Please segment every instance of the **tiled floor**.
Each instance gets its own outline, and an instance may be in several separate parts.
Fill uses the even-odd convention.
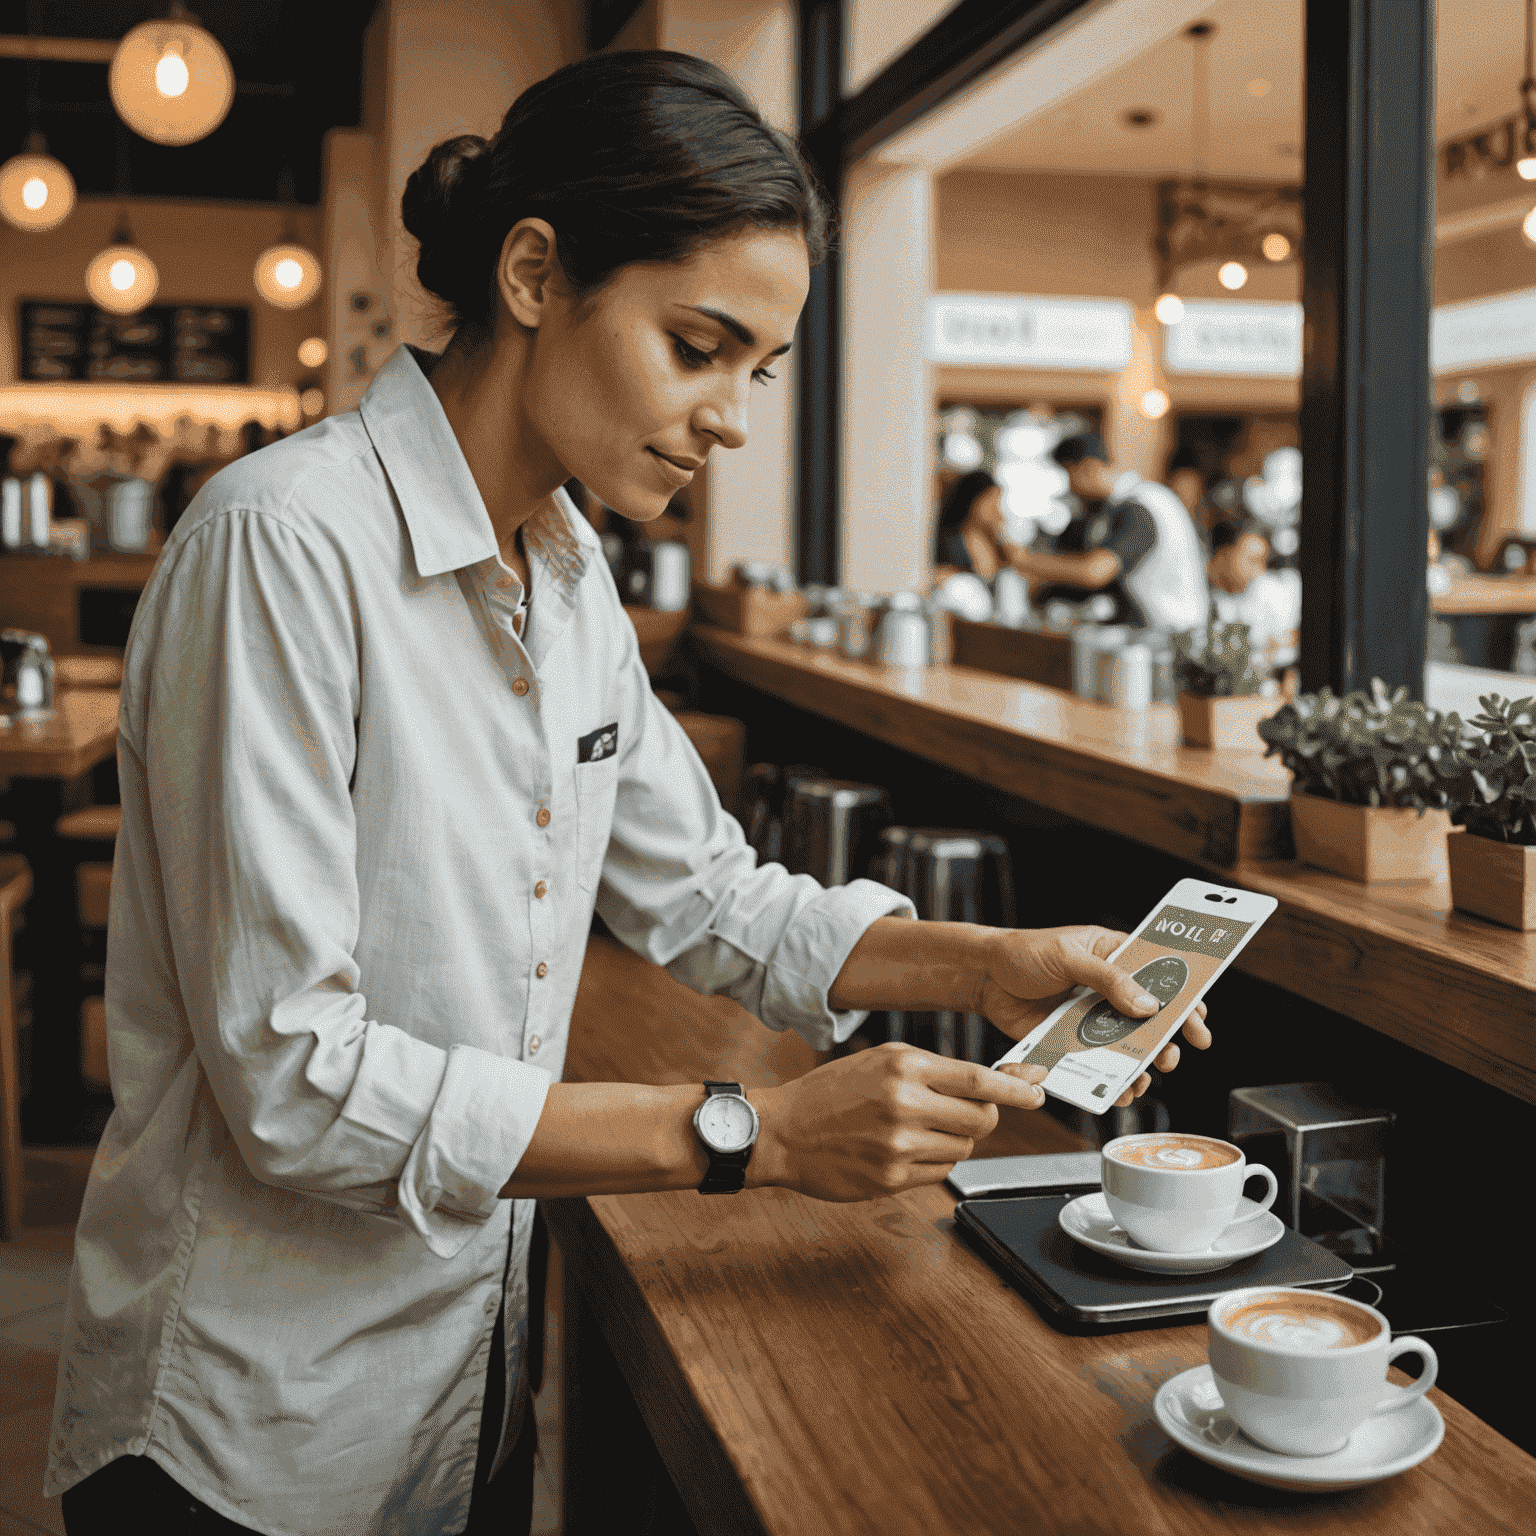
[[[54,1152],[27,1151],[25,1226],[18,1239],[0,1244],[0,1536],[64,1536],[59,1499],[44,1500],[41,1491],[67,1282],[72,1258],[73,1226],[90,1161],[91,1151],[71,1149]],[[536,1484],[533,1536],[558,1536],[558,1520],[541,1478]]]

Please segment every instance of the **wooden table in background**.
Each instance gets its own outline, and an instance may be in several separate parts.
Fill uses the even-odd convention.
[[[1022,798],[1191,862],[1221,880],[1276,896],[1281,907],[1237,960],[1239,968],[1339,1012],[1524,1100],[1536,1103],[1536,934],[1512,931],[1453,910],[1445,873],[1426,881],[1366,886],[1299,864],[1289,856],[1289,776],[1257,755],[1180,747],[1172,709],[1124,710],[960,667],[887,669],[776,640],[750,640],[701,627],[692,632],[704,657],[730,677]]]
[[[87,588],[139,591],[147,584],[158,558],[158,550],[140,554],[99,553],[80,561],[59,557],[14,555],[0,556],[0,615],[4,626],[43,633],[56,653],[66,653],[93,650],[80,640],[80,591]],[[111,654],[110,648],[96,648],[103,654]]]
[[[64,849],[54,830],[59,815],[87,802],[89,790],[85,775],[116,752],[119,690],[89,688],[58,691],[49,719],[16,718],[0,731],[0,775],[11,779],[8,797],[16,830],[16,849],[30,864],[34,886],[20,958],[33,977],[33,1089],[28,1102],[28,1138],[40,1142],[76,1141],[91,1136],[79,1058],[80,957],[74,870],[78,849]]]
[[[1455,577],[1447,592],[1431,595],[1430,605],[1433,612],[1443,616],[1497,614],[1536,614],[1536,579],[1522,574],[1503,576],[1468,574]]]
[[[1159,1384],[1206,1359],[1203,1324],[1088,1337],[1059,1334],[952,1232],[953,1197],[935,1186],[876,1202],[833,1206],[778,1189],[707,1198],[690,1192],[546,1202],[563,1296],[554,1344],[566,1370],[556,1395],[564,1434],[550,1433],[540,1449],[563,1490],[565,1536],[651,1529],[784,1536],[968,1536],[982,1532],[1223,1536],[1304,1528],[1311,1534],[1520,1530],[1536,1497],[1536,1462],[1439,1391],[1432,1394],[1448,1425],[1443,1447],[1424,1465],[1385,1483],[1344,1495],[1279,1494],[1220,1473],[1175,1447],[1157,1425],[1150,1405]],[[573,1018],[568,1079],[679,1082],[734,1076],[750,1084],[777,1084],[818,1060],[795,1036],[773,1036],[727,999],[701,999],[605,938],[592,941]],[[1083,1144],[1047,1115],[1012,1113],[977,1154],[1078,1149]],[[670,1483],[646,1475],[653,1442]],[[674,1485],[687,1513],[667,1505]]]

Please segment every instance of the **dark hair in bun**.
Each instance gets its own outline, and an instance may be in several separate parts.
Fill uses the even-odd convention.
[[[507,232],[523,217],[542,217],[556,229],[559,266],[578,296],[599,287],[621,268],[635,262],[680,262],[710,240],[747,227],[800,229],[814,263],[825,254],[828,220],[812,176],[792,140],[765,122],[732,76],[708,61],[672,51],[601,53],[566,66],[519,95],[491,141],[468,134],[440,143],[408,180],[402,202],[403,225],[421,243],[417,269],[421,285],[448,305],[456,327],[488,328],[496,312],[496,267]]]

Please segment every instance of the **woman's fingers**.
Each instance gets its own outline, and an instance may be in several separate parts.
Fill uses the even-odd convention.
[[[1181,1056],[1180,1048],[1176,1042],[1170,1042],[1154,1060],[1153,1065],[1160,1072],[1172,1072],[1177,1066]]]
[[[1211,1032],[1206,1022],[1206,1009],[1203,1000],[1191,1014],[1183,1026],[1181,1032],[1185,1040],[1195,1049],[1202,1050],[1210,1048],[1212,1041]]]

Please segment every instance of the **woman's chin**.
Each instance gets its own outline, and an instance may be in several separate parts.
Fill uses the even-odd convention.
[[[670,504],[671,496],[627,483],[607,490],[588,485],[589,491],[608,508],[631,521],[649,522],[663,515]]]

